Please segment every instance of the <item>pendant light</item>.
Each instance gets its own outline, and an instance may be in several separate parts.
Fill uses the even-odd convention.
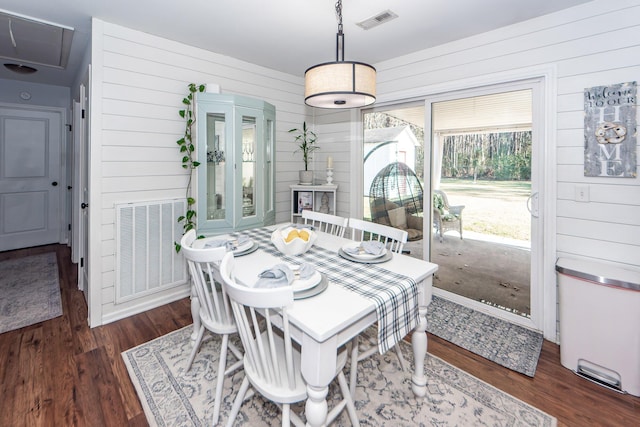
[[[342,19],[342,0],[338,0],[335,6],[338,19],[338,31],[336,35],[336,61],[323,63],[308,68],[305,72],[305,103],[310,106],[322,108],[354,108],[366,106],[374,103],[376,99],[376,69],[372,66],[361,62],[349,61],[344,61],[344,37]]]

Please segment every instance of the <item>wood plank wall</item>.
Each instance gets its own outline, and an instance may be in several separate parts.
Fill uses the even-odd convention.
[[[289,184],[296,181],[300,163],[293,157],[294,145],[287,130],[302,123],[305,112],[302,101],[303,81],[301,76],[288,75],[221,55],[95,19],[92,33],[93,95],[92,125],[99,127],[92,131],[92,151],[94,172],[92,191],[99,202],[99,209],[92,211],[92,235],[99,240],[99,254],[90,257],[90,266],[98,272],[93,278],[102,284],[91,297],[100,299],[100,323],[110,322],[175,298],[171,293],[124,304],[115,305],[115,203],[168,199],[183,197],[188,177],[182,169],[176,141],[182,136],[184,125],[178,113],[190,82],[219,84],[222,92],[259,98],[275,105],[277,110],[276,135],[276,156],[278,164],[276,191],[277,219],[283,221],[289,218]]]

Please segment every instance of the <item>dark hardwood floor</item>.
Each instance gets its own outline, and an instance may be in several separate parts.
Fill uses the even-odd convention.
[[[121,352],[191,323],[190,303],[184,299],[120,321],[91,329],[87,325],[87,308],[83,295],[77,288],[76,267],[70,261],[70,249],[59,244],[0,253],[0,260],[53,251],[57,253],[64,315],[60,317],[0,335],[0,426],[147,426],[146,419],[121,357]],[[559,346],[545,341],[536,374],[533,379],[511,371],[429,334],[429,352],[516,397],[556,417],[560,426],[640,426],[640,398],[613,392],[578,377],[560,365]]]

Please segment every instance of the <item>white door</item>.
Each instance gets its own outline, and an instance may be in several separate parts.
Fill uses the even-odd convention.
[[[82,291],[87,302],[90,316],[91,307],[89,303],[88,256],[88,208],[89,192],[88,175],[89,155],[88,136],[89,128],[87,124],[87,120],[88,114],[87,109],[88,101],[87,103],[86,83],[80,84],[80,101],[76,107],[78,108],[77,121],[78,130],[76,134],[78,138],[78,143],[75,147],[74,159],[77,159],[77,163],[74,177],[77,177],[77,184],[74,186],[77,199],[77,205],[74,209],[74,215],[78,216],[77,230],[78,238],[78,287]]]
[[[61,199],[65,185],[62,180],[61,167],[63,160],[61,153],[63,115],[62,111],[30,109],[19,106],[0,106],[0,251],[29,247],[60,242],[63,206]]]
[[[89,150],[86,141],[83,147],[83,158],[81,170],[81,202],[80,207],[81,211],[80,230],[81,257],[79,264],[79,288],[84,292],[85,298],[89,302],[88,298],[89,282],[88,277],[89,271],[88,267],[89,241],[89,229],[88,206],[89,195],[88,174]],[[85,133],[84,141],[88,140]]]
[[[81,177],[83,142],[83,133],[82,106],[80,102],[73,102],[73,122],[72,126],[73,132],[73,141],[72,180],[72,196],[71,219],[72,223],[71,242],[71,257],[73,263],[79,263],[82,256],[82,249],[80,243],[81,195]]]

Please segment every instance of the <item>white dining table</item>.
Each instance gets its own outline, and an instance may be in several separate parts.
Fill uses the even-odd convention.
[[[338,349],[377,321],[376,307],[374,301],[329,281],[327,289],[321,293],[309,298],[296,300],[288,310],[289,321],[293,327],[292,336],[301,346],[301,367],[303,377],[307,384],[308,398],[305,405],[305,414],[308,426],[325,426],[328,412],[327,396],[329,384],[335,377]],[[415,395],[421,397],[426,394],[426,377],[424,371],[424,362],[427,350],[426,319],[427,308],[432,298],[432,278],[438,267],[436,264],[401,254],[393,254],[392,259],[376,266],[413,279],[418,285],[419,320],[411,338],[414,356],[414,367],[412,375],[412,389]],[[257,279],[259,273],[281,262],[281,258],[259,249],[249,254],[236,257],[236,280],[241,283],[252,285]],[[335,252],[337,258],[339,249],[352,240],[320,232],[314,245]],[[207,241],[220,237],[212,237],[196,241],[193,247],[203,247]],[[251,235],[251,230],[244,230],[243,234]]]

